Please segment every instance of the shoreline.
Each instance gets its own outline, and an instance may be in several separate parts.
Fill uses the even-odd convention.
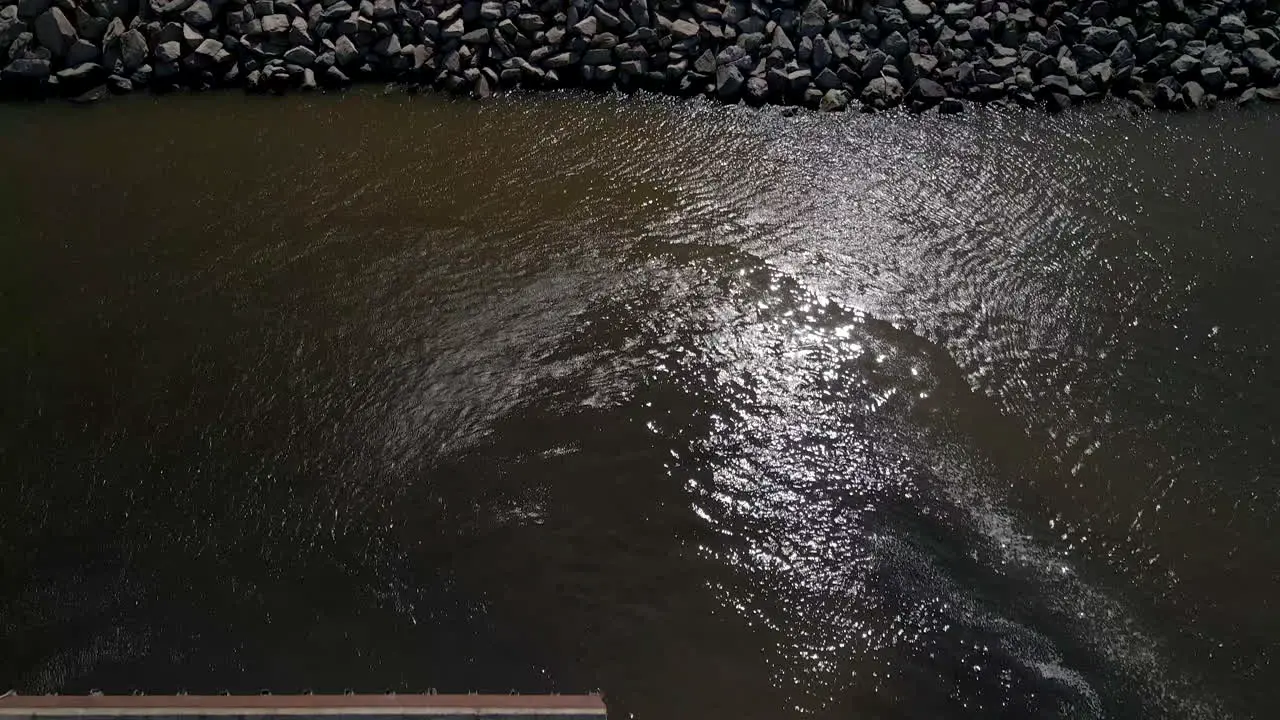
[[[1280,15],[1264,0],[1231,0],[1189,8],[1180,0],[1116,0],[931,3],[920,0],[880,0],[834,10],[821,0],[771,3],[616,0],[481,1],[419,0],[29,0],[8,0],[0,14],[0,95],[7,99],[59,97],[86,103],[140,90],[236,88],[275,94],[391,82],[413,92],[430,89],[482,99],[512,88],[642,90],[683,97],[703,96],[727,103],[804,107],[824,111],[905,109],[912,111],[962,112],[969,102],[1039,107],[1056,112],[1116,95],[1141,108],[1187,110],[1231,102],[1280,101]]]

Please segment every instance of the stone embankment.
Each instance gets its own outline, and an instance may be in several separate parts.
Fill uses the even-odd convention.
[[[1214,0],[1195,4],[1177,0],[987,0],[941,3],[918,0],[823,1],[555,0],[7,0],[0,14],[0,93],[32,98],[57,94],[85,102],[128,91],[239,86],[252,91],[282,92],[344,86],[355,80],[393,81],[413,90],[429,87],[483,99],[510,87],[646,89],[685,96],[707,95],[723,101],[807,106],[824,110],[906,108],[957,113],[969,102],[1013,103],[1056,111],[1108,96],[1121,96],[1140,106],[1176,110],[1210,106],[1220,101],[1280,100],[1279,15],[1265,0]]]

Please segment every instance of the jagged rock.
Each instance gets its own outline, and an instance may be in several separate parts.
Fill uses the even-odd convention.
[[[316,56],[316,52],[307,47],[301,46],[296,46],[286,51],[282,58],[286,61],[304,67],[309,67],[315,62]]]
[[[77,38],[77,34],[75,28],[60,8],[53,7],[41,14],[35,22],[35,36],[42,46],[48,49],[54,58],[64,58]]]
[[[353,65],[360,59],[360,54],[352,40],[347,36],[343,35],[338,38],[334,45],[337,62],[339,66],[346,67]]]
[[[159,62],[177,62],[181,57],[181,44],[176,41],[169,41],[158,44],[154,52],[154,57]]]
[[[181,12],[180,16],[183,21],[193,27],[201,29],[213,24],[213,12],[208,3],[203,0],[195,0],[192,4]]]

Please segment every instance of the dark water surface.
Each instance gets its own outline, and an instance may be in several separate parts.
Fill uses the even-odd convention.
[[[135,99],[92,108],[0,106],[0,683],[26,691],[560,690],[604,689],[617,718],[1265,718],[1280,701],[1280,360],[1280,201],[1280,115],[1258,111],[1131,118],[1106,108],[1069,116],[975,114],[961,119],[797,116],[636,98],[520,97],[479,104],[368,93],[272,99],[224,95]]]

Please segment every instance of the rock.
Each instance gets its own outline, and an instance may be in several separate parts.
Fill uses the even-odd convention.
[[[77,38],[76,30],[61,9],[57,7],[53,7],[41,14],[35,22],[35,35],[42,46],[48,49],[54,58],[61,58],[65,56]]]
[[[901,33],[895,31],[881,41],[880,49],[895,59],[900,59],[906,56],[910,50],[910,46],[907,40]]]
[[[1268,102],[1280,102],[1280,88],[1260,88],[1255,91],[1258,98]]]
[[[1182,86],[1182,96],[1189,108],[1200,108],[1204,105],[1205,92],[1202,86],[1198,83],[1194,81],[1189,81]]]
[[[847,107],[850,100],[848,93],[840,89],[830,89],[825,92],[822,97],[819,104],[819,110],[825,112],[844,111]]]
[[[126,94],[133,91],[133,84],[128,78],[118,75],[112,75],[108,77],[107,86],[112,93],[119,94]]]
[[[53,0],[19,0],[17,4],[17,10],[19,17],[29,20],[33,19],[41,15],[50,9],[54,4]]]
[[[504,15],[504,11],[502,3],[491,0],[481,3],[480,15],[481,19],[486,21],[493,22],[501,20]]]
[[[1063,93],[1053,92],[1048,95],[1047,102],[1047,108],[1050,113],[1059,113],[1071,108],[1072,102],[1069,96]]]
[[[1170,64],[1170,69],[1176,76],[1183,77],[1187,76],[1197,71],[1200,66],[1200,61],[1189,55],[1184,54],[1179,57]]]
[[[821,36],[817,36],[812,41],[812,47],[810,59],[810,63],[815,71],[819,71],[829,65],[832,59],[832,53],[826,39]]]
[[[283,35],[288,33],[291,28],[291,23],[287,15],[283,14],[271,14],[262,18],[262,32],[271,35]]]
[[[671,34],[679,40],[698,37],[700,29],[698,25],[691,21],[681,19],[671,24]]]
[[[948,114],[956,114],[964,111],[964,105],[959,99],[949,97],[943,99],[939,105],[938,109],[939,113]]]
[[[98,60],[100,56],[100,52],[97,46],[92,43],[82,39],[79,39],[74,42],[68,51],[66,58],[66,62],[69,67],[73,67]]]
[[[397,17],[399,13],[395,0],[373,0],[372,17],[376,20],[388,20]],[[495,4],[497,3],[485,3],[485,5]]]
[[[336,66],[331,66],[324,71],[324,77],[326,82],[331,85],[338,87],[344,87],[350,82],[348,77]]]
[[[771,42],[774,49],[780,51],[784,59],[788,60],[795,56],[796,52],[796,48],[780,25],[774,29]]]
[[[208,3],[204,0],[196,0],[191,5],[181,12],[181,17],[183,21],[195,28],[203,28],[207,27],[213,23],[213,12]]]
[[[1114,28],[1093,26],[1085,29],[1082,34],[1082,38],[1087,45],[1105,51],[1109,51],[1117,45],[1122,39],[1119,33]]]
[[[1139,88],[1135,88],[1128,91],[1126,98],[1139,107],[1145,109],[1152,109],[1156,107],[1152,95],[1146,90]]]
[[[578,34],[588,38],[595,36],[598,31],[598,19],[594,16],[590,16],[573,26],[573,30]]]
[[[717,65],[715,54],[710,50],[705,50],[694,62],[694,71],[709,76],[715,72]]]
[[[344,67],[350,66],[357,62],[360,58],[360,54],[353,42],[348,36],[342,35],[334,44],[335,52],[338,65]]]
[[[1213,66],[1201,67],[1200,76],[1200,80],[1204,87],[1216,92],[1221,91],[1227,83],[1227,76],[1220,68]]]
[[[1280,63],[1267,51],[1257,47],[1250,47],[1245,49],[1241,56],[1246,66],[1253,70],[1255,74],[1269,80],[1275,80],[1280,69]]]
[[[932,8],[928,5],[920,0],[903,0],[902,5],[902,10],[907,20],[916,25],[922,24],[926,20],[932,15]]]
[[[957,20],[967,20],[973,17],[975,12],[975,5],[968,3],[951,3],[944,8],[943,15],[946,20],[954,25]]]
[[[948,95],[942,85],[933,80],[926,78],[919,78],[911,87],[910,94],[912,98],[928,106],[941,102]]]
[[[813,37],[823,32],[826,27],[827,19],[830,15],[830,10],[823,0],[810,0],[800,18],[798,32],[801,37]]]
[[[737,97],[741,90],[744,82],[744,78],[741,71],[734,65],[723,65],[716,69],[715,84],[717,95],[723,99],[732,99]]]
[[[159,62],[177,62],[181,57],[181,44],[176,41],[169,41],[158,44],[154,52],[154,57]]]
[[[316,53],[309,48],[302,46],[296,46],[286,51],[282,58],[288,62],[304,67],[310,67],[314,62],[316,58]]]
[[[51,73],[51,65],[48,60],[32,58],[19,58],[12,61],[9,65],[5,66],[2,73],[5,78],[16,78],[28,81],[47,79]]]
[[[842,88],[843,84],[836,74],[829,68],[824,68],[813,80],[813,84],[822,91]]]
[[[120,38],[120,58],[126,70],[131,72],[142,67],[146,60],[149,50],[146,40],[140,31],[135,28],[124,33]]]
[[[879,109],[890,107],[899,103],[903,96],[904,92],[900,83],[896,78],[882,76],[872,79],[863,90],[861,97],[862,101]]]
[[[104,100],[110,96],[110,92],[106,85],[98,85],[70,98],[70,102],[78,104],[88,104]]]
[[[398,37],[393,34],[379,39],[373,46],[374,52],[380,56],[386,58],[390,58],[399,55],[402,47]]]

